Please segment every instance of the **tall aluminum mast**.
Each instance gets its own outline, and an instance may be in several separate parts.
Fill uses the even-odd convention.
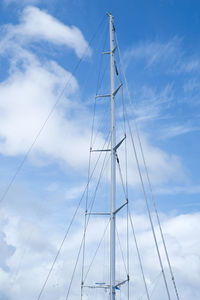
[[[115,216],[116,204],[116,158],[115,151],[116,141],[115,118],[115,98],[114,91],[115,87],[114,70],[114,31],[113,16],[108,12],[109,20],[110,43],[110,91],[111,113],[111,190],[110,213],[110,217],[111,221],[110,226],[110,300],[115,300],[115,270],[116,262],[115,253],[116,247],[115,243],[116,237],[116,220]]]
[[[110,102],[111,110],[110,114],[111,122],[111,145],[110,149],[104,150],[95,150],[91,149],[91,152],[102,151],[110,151],[111,155],[111,180],[110,203],[110,212],[90,213],[88,214],[101,215],[109,215],[110,219],[110,280],[109,284],[103,283],[99,285],[98,284],[86,286],[82,277],[81,290],[81,300],[83,295],[82,291],[84,287],[91,288],[99,288],[110,289],[110,300],[116,300],[116,288],[124,284],[129,281],[129,276],[127,273],[127,279],[121,282],[116,285],[115,275],[116,263],[116,215],[124,206],[128,204],[128,199],[126,199],[126,202],[116,209],[116,169],[117,153],[115,153],[125,139],[126,135],[116,146],[116,139],[115,116],[115,96],[121,87],[122,83],[115,89],[115,59],[114,57],[116,48],[114,44],[114,33],[115,31],[113,18],[112,14],[108,13],[107,14],[109,17],[109,23],[110,45],[110,50],[107,52],[103,52],[110,55],[110,93],[105,95],[96,95],[96,98],[103,97],[110,97]]]

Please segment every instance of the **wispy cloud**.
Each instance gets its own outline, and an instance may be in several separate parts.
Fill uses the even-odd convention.
[[[185,82],[183,89],[184,87],[184,92],[186,93],[190,93],[196,91],[196,93],[197,95],[200,89],[200,83],[198,79],[199,78],[192,78],[188,80],[187,80],[186,84]]]
[[[195,127],[191,125],[187,124],[179,124],[173,126],[173,125],[169,127],[169,126],[162,129],[160,134],[160,138],[162,139],[171,138],[185,134],[196,131],[199,131],[200,129],[200,127]]]
[[[189,184],[182,186],[173,186],[173,185],[169,187],[170,186],[164,187],[160,187],[155,189],[156,193],[158,194],[169,195],[186,194],[190,195],[195,194],[200,194],[200,186],[198,185],[187,185]]]
[[[181,55],[179,46],[181,41],[179,38],[176,37],[171,40],[166,42],[154,41],[141,42],[137,45],[132,46],[129,50],[125,52],[124,57],[124,58],[126,62],[130,62],[132,60],[142,60],[144,61],[147,68],[161,63],[168,63],[170,60],[173,65],[175,61],[180,60],[179,59]],[[173,61],[171,60],[173,57]]]
[[[196,58],[189,58],[191,59],[186,60],[188,59],[183,60],[182,64],[180,64],[180,71],[188,73],[197,72],[198,72],[199,75],[200,65],[200,59]]]
[[[135,63],[139,62],[139,61],[143,63],[147,69],[150,68],[157,67],[157,70],[161,69],[163,73],[188,73],[199,72],[200,60],[198,56],[194,54],[188,54],[182,46],[182,39],[178,37],[175,37],[170,40],[166,41],[155,40],[151,41],[141,41],[138,45],[134,45],[128,50],[124,54],[124,59],[127,65],[130,63],[135,61]]]
[[[168,84],[162,89],[160,91],[150,87],[146,86],[140,87],[139,91],[135,92],[135,96],[136,100],[134,102],[135,112],[137,119],[138,122],[154,121],[159,119],[162,118],[166,118],[168,117],[167,113],[169,106],[170,108],[172,103],[173,97],[173,89],[171,84]],[[165,115],[162,114],[165,109]]]

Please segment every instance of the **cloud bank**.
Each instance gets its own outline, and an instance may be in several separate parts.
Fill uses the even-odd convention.
[[[9,260],[6,253],[2,254],[1,260],[6,260],[10,271],[0,268],[0,279],[2,283],[0,291],[10,299],[34,299],[38,294],[56,252],[57,244],[61,238],[60,232],[56,234],[52,232],[51,239],[42,235],[47,235],[40,228],[35,225],[15,219],[13,223],[9,217],[5,229],[7,239],[12,248],[18,249],[9,254]],[[181,299],[189,300],[200,296],[199,291],[199,281],[200,265],[198,235],[199,237],[198,225],[200,218],[200,214],[188,214],[172,217],[164,216],[162,224],[164,233],[180,296]],[[162,286],[162,278],[149,225],[148,219],[143,215],[133,215],[136,233],[143,263],[149,291],[153,292],[155,300],[160,300],[161,289],[163,300],[167,299]],[[66,297],[66,292],[71,276],[83,230],[78,228],[70,234],[70,241],[67,240],[47,286],[43,295],[49,299],[62,299]],[[101,219],[93,219],[90,223],[87,240],[86,271],[92,258],[92,251],[96,248],[107,223]],[[131,286],[131,292],[140,297],[144,294],[144,289],[140,272],[134,242],[130,240],[131,253],[130,257],[131,261],[130,276],[134,282]],[[109,260],[105,251],[100,248],[99,252],[103,251],[105,255],[99,254],[96,258],[88,276],[88,284],[93,279],[99,280],[105,278],[103,266],[107,269]],[[77,299],[80,291],[76,288],[80,285],[79,275],[80,262],[79,264],[70,296],[70,299]],[[122,245],[125,245],[125,235],[123,230],[126,228],[126,222],[122,217],[119,221],[118,232]],[[171,292],[173,296],[173,290],[170,282],[170,278],[160,238],[158,239]],[[117,267],[117,280],[122,278],[124,268],[122,259],[120,257]],[[122,288],[122,295],[125,295],[125,289]],[[29,235],[29,242],[27,245],[27,235]],[[22,256],[22,261],[19,266],[19,261]],[[108,240],[108,233],[104,239]],[[27,249],[24,255],[24,247]],[[109,245],[107,240],[105,245]],[[99,235],[95,234],[98,230]],[[156,231],[158,235],[157,227]]]

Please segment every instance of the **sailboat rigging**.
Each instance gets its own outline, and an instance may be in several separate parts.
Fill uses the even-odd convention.
[[[94,286],[84,286],[83,274],[82,273],[81,292],[81,300],[83,297],[83,288],[86,287],[109,289],[110,300],[116,300],[116,290],[119,290],[121,285],[127,284],[128,287],[127,292],[127,300],[130,296],[129,282],[130,280],[129,269],[129,258],[127,259],[128,263],[127,268],[127,278],[118,283],[116,280],[116,218],[119,211],[125,207],[127,207],[127,219],[129,216],[137,250],[138,258],[139,259],[147,298],[149,300],[150,296],[145,277],[140,254],[134,230],[133,222],[131,216],[128,205],[128,196],[124,186],[123,186],[125,198],[125,203],[124,203],[116,209],[116,164],[120,167],[117,151],[126,138],[126,133],[120,142],[116,143],[116,118],[115,97],[123,85],[119,78],[119,74],[116,63],[115,56],[115,50],[119,50],[118,41],[115,42],[116,31],[115,33],[114,19],[111,13],[107,13],[109,20],[109,30],[110,50],[103,54],[109,54],[110,58],[110,94],[102,95],[97,95],[96,98],[103,97],[110,97],[110,149],[104,150],[98,150],[100,151],[110,151],[110,179],[110,213],[98,213],[101,215],[109,215],[110,223],[110,280],[109,284],[104,282],[98,283]],[[141,171],[134,142],[132,133],[129,122],[128,122],[131,138],[137,163],[139,174],[143,190],[152,231],[155,244],[159,261],[164,282],[168,299],[172,300],[170,293],[161,256],[155,231],[144,185],[144,182]],[[147,180],[149,185],[158,223],[167,260],[177,300],[179,300],[179,296],[176,285],[166,246],[156,205],[154,198],[149,176],[143,151],[141,141],[136,123],[135,122],[141,152],[147,176]],[[115,90],[115,74],[117,77],[119,86]],[[123,180],[121,171],[119,168],[122,183],[123,185]],[[127,241],[127,252],[129,250],[128,239]],[[128,119],[128,112],[124,111],[124,112]],[[125,79],[125,83],[127,87],[126,76]],[[91,150],[91,152],[96,150]],[[125,106],[124,110],[126,110]],[[85,239],[85,232],[84,237]]]
[[[119,286],[129,281],[129,274],[126,279],[116,285],[116,215],[124,206],[128,204],[128,200],[120,207],[116,209],[116,164],[117,150],[120,146],[123,141],[124,141],[125,137],[116,145],[116,136],[115,113],[115,97],[120,88],[121,88],[122,84],[120,84],[115,90],[115,85],[114,72],[116,67],[115,62],[114,56],[116,48],[114,45],[114,31],[115,31],[114,27],[113,18],[112,14],[108,13],[109,21],[110,51],[105,53],[110,54],[110,95],[106,95],[96,96],[97,97],[109,97],[110,99],[111,115],[110,113],[111,125],[110,131],[111,133],[111,139],[110,137],[111,142],[110,149],[106,150],[110,152],[111,158],[111,171],[110,208],[109,218],[110,218],[110,285],[104,283],[98,284],[96,288],[108,288],[109,286],[110,292],[110,300],[116,300],[116,289],[119,289]],[[84,287],[84,283],[82,280],[82,288]]]
[[[82,197],[74,214],[69,227],[42,288],[37,299],[41,299],[42,294],[53,269],[59,254],[68,234],[84,196],[88,197],[90,183],[98,163],[103,153],[105,153],[100,170],[93,196],[90,205],[86,199],[85,217],[83,235],[74,268],[70,280],[65,300],[70,299],[71,288],[74,278],[78,263],[82,253],[82,258],[80,300],[91,299],[89,296],[85,297],[86,290],[101,290],[105,291],[110,300],[115,300],[119,299],[119,292],[126,285],[126,292],[123,293],[123,299],[136,299],[131,292],[131,285],[134,280],[130,275],[130,243],[129,239],[130,231],[132,232],[143,281],[146,299],[153,299],[146,276],[134,227],[134,223],[129,206],[127,171],[128,166],[127,157],[127,148],[128,138],[134,154],[136,166],[141,184],[146,207],[159,264],[161,274],[164,283],[166,299],[160,294],[160,299],[165,299],[171,300],[175,299],[180,300],[176,283],[162,229],[161,224],[154,197],[150,179],[139,132],[132,108],[132,103],[123,65],[114,23],[114,19],[112,13],[107,13],[109,21],[109,43],[110,47],[109,51],[102,53],[109,55],[110,77],[110,90],[109,94],[96,94],[95,101],[100,98],[105,98],[110,101],[110,130],[109,134],[105,140],[103,147],[99,149],[94,149],[92,143],[90,146],[89,156],[88,181]],[[87,282],[87,278],[98,251],[106,234],[108,228],[110,228],[109,239],[109,281],[99,281],[98,278],[93,278],[93,284]],[[86,272],[85,270],[85,258],[88,226],[90,219],[94,215],[108,217],[102,236],[92,257]],[[105,165],[109,165],[110,169],[110,207],[109,211],[103,211],[93,212],[93,206],[97,191],[104,171]],[[150,207],[146,188],[146,184],[150,192],[151,198],[153,205],[168,268],[172,283],[170,287],[166,273],[166,269],[164,265]],[[124,255],[117,229],[117,216],[122,210],[126,210],[126,246],[126,258]],[[116,123],[116,96],[121,92],[124,127],[120,134],[123,130],[123,136],[118,140],[116,133],[117,128]],[[125,275],[118,281],[117,274],[117,262],[116,258],[117,246],[117,240],[125,269]],[[123,144],[125,149],[124,163],[125,167],[125,177],[122,171],[119,152]],[[121,182],[123,199],[119,204],[116,200],[118,181]],[[99,153],[93,170],[90,163],[92,152]],[[130,102],[129,105],[130,113],[125,103],[123,90],[125,88]],[[135,145],[135,138],[132,131],[132,125],[135,125],[136,135],[138,142],[138,146]],[[118,68],[115,55],[118,51],[120,70]],[[139,161],[138,154],[138,148],[142,159],[142,168]],[[123,83],[119,75],[122,75]],[[130,114],[133,118],[130,122]],[[173,286],[173,294],[171,290]]]

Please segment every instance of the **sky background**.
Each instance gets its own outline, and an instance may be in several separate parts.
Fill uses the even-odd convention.
[[[199,172],[200,86],[199,74],[200,66],[200,40],[199,36],[200,20],[200,1],[173,0],[95,1],[73,0],[69,1],[43,0],[2,0],[0,6],[0,194],[0,300],[37,299],[48,271],[87,182],[88,154],[90,143],[94,96],[98,89],[99,67],[104,75],[99,93],[106,93],[108,77],[108,58],[102,57],[101,52],[108,50],[108,22],[105,14],[108,10],[113,14],[122,57],[149,172],[163,228],[181,299],[188,300],[200,298],[200,261],[199,252],[200,216],[199,201],[200,187]],[[135,227],[145,269],[148,286],[153,292],[152,299],[159,300],[163,286],[140,186],[135,161],[133,157],[129,164],[130,202],[135,222]],[[62,250],[58,262],[41,299],[66,299],[66,294],[82,234],[84,205],[82,203],[70,236]],[[109,127],[109,105],[105,100],[99,100],[97,107],[98,116],[95,125],[96,138],[94,148],[103,147]],[[106,224],[105,218],[94,218],[91,222],[88,238],[88,260],[98,241],[97,230],[101,236]],[[100,210],[109,208],[109,187],[104,183],[109,174],[107,168],[103,175],[103,181],[100,185],[95,208]],[[138,300],[145,293],[137,259],[134,259],[130,273],[135,279],[135,284],[131,287]],[[90,280],[95,277],[96,269],[101,265],[102,280],[108,264],[108,253],[103,250],[104,254],[98,256]],[[70,300],[78,299],[80,280],[80,266],[78,266]],[[125,246],[125,219],[122,213],[119,223],[119,235]],[[118,138],[122,135],[122,124],[121,105],[117,110],[117,117],[119,121]],[[99,176],[96,171],[91,188],[91,196]],[[46,119],[48,119],[39,137],[35,140]],[[131,244],[132,255],[136,257],[134,244]],[[159,234],[158,239],[162,255],[164,256]],[[57,105],[49,118],[49,114],[57,101]],[[108,243],[108,234],[106,234],[104,246]],[[118,183],[119,196],[123,194]],[[121,260],[117,269],[123,269]],[[168,268],[164,258],[164,264],[168,275]],[[116,275],[123,278],[123,272]],[[122,170],[125,164],[122,157]],[[102,197],[107,201],[102,204]],[[127,148],[131,148],[129,140]],[[80,66],[76,67],[81,58]]]

